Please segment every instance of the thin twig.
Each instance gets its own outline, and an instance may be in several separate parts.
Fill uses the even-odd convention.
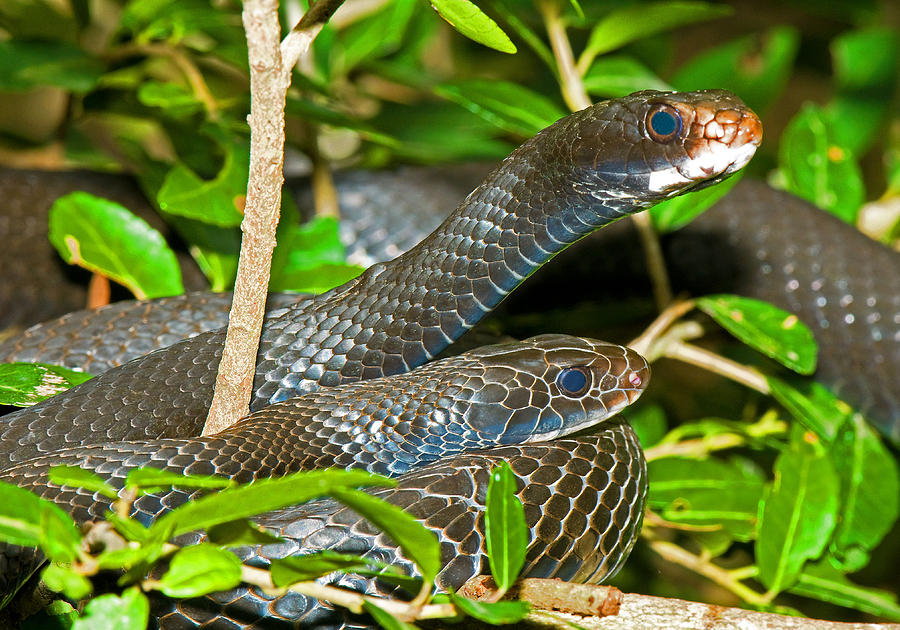
[[[770,393],[768,382],[765,376],[755,369],[743,365],[717,354],[694,345],[685,343],[681,341],[673,341],[667,345],[664,355],[670,358],[678,359],[703,368],[740,383],[767,395]]]
[[[650,276],[653,294],[657,309],[662,310],[666,308],[673,299],[672,290],[658,234],[653,226],[649,212],[645,211],[631,216],[642,244],[648,272]]]
[[[647,357],[651,347],[675,321],[683,316],[695,307],[695,300],[683,300],[671,304],[662,311],[657,317],[644,331],[641,335],[630,342],[628,346],[637,352]]]
[[[542,15],[551,45],[559,70],[562,93],[568,107],[573,111],[579,111],[591,105],[591,101],[584,88],[580,74],[576,71],[572,50],[556,0],[539,0],[537,4]]]

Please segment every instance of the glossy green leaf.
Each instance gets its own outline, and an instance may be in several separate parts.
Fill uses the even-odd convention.
[[[582,79],[585,90],[590,94],[610,98],[617,98],[638,91],[647,89],[664,90],[672,90],[669,85],[639,61],[629,56],[607,56],[595,60]]]
[[[180,270],[174,253],[168,246],[160,233],[119,204],[82,192],[75,192],[58,199],[51,208],[49,218],[49,238],[65,261],[106,276],[125,286],[140,299],[146,299],[184,293]]]
[[[274,292],[287,291],[302,293],[319,294],[341,285],[356,277],[366,269],[357,265],[343,264],[333,264],[327,263],[311,268],[287,270],[281,272],[277,278],[270,281],[269,290]]]
[[[7,405],[25,407],[33,405],[90,379],[91,375],[54,365],[29,363],[8,363],[0,365],[0,405]]]
[[[117,630],[145,630],[149,620],[149,602],[144,594],[136,587],[132,587],[123,592],[121,597],[111,594],[102,595],[93,599],[87,603],[81,616],[73,625],[72,630],[109,630],[113,628]]]
[[[636,40],[646,38],[684,25],[712,19],[730,14],[733,10],[725,5],[694,1],[680,1],[652,2],[615,9],[598,22],[591,32],[588,42],[579,61],[579,67],[585,68],[597,55],[617,49]]]
[[[774,481],[767,487],[761,503],[757,541],[755,547],[759,578],[763,584],[773,592],[779,592],[794,585],[797,581],[804,564],[809,560],[818,558],[824,550],[836,524],[840,490],[838,478],[830,460],[813,433],[795,430],[789,447],[780,454],[774,465]]]
[[[431,4],[440,15],[461,34],[477,42],[501,52],[510,53],[515,53],[517,49],[510,39],[497,24],[474,4],[468,0],[429,0]]]
[[[393,486],[396,482],[390,479],[358,470],[346,471],[331,469],[318,471],[296,473],[279,478],[260,480],[240,487],[227,489],[200,498],[166,513],[151,526],[151,533],[156,533],[170,529],[173,536],[241,518],[245,518],[290,505],[301,503],[330,494],[341,488],[365,486]]]
[[[342,284],[359,275],[364,269],[358,266],[345,264],[346,249],[340,241],[338,221],[332,217],[316,217],[303,225],[297,225],[289,219],[298,214],[291,201],[286,201],[283,219],[278,231],[278,244],[273,255],[272,268],[269,291],[291,291],[305,293],[320,293]],[[287,210],[287,203],[291,204],[291,209]]]
[[[627,421],[638,437],[640,442],[645,449],[658,443],[666,435],[667,423],[665,411],[660,405],[645,403],[636,407],[629,408],[627,415]]]
[[[504,592],[510,588],[517,578],[524,564],[529,535],[529,531],[526,524],[523,505],[516,495],[517,489],[517,480],[507,462],[501,462],[491,472],[485,506],[485,539],[492,576],[499,589]]]
[[[765,482],[761,476],[733,464],[715,459],[696,459],[680,457],[666,457],[648,462],[648,475],[653,480],[648,496],[648,505],[665,519],[673,522],[694,525],[718,525],[738,540],[746,541],[753,538],[757,523],[759,504]]]
[[[210,127],[206,130],[217,142],[224,152],[224,163],[215,178],[208,181],[201,178],[182,162],[177,163],[167,174],[157,194],[157,203],[164,212],[221,227],[238,227],[243,219],[243,211],[246,197],[249,162],[249,145],[247,141],[228,136],[224,131]]]
[[[790,588],[788,592],[858,610],[896,622],[900,621],[900,604],[895,593],[856,584],[847,579],[845,575],[830,564],[827,559],[816,563],[807,564],[795,585]]]
[[[241,232],[237,227],[225,228],[174,215],[166,214],[166,221],[174,227],[183,240],[187,243],[189,252],[210,283],[210,290],[218,292],[224,291],[233,287],[238,262],[241,240]]]
[[[565,111],[546,97],[518,84],[497,80],[468,80],[442,84],[433,88],[437,94],[459,104],[478,116],[504,130],[527,137],[531,136],[565,116]]]
[[[61,486],[66,485],[75,488],[82,488],[96,492],[110,499],[114,499],[118,498],[118,491],[97,474],[91,470],[76,466],[66,465],[57,465],[51,467],[49,471],[48,477],[51,482]]]
[[[793,381],[789,383],[768,375],[767,379],[772,396],[799,422],[825,442],[834,441],[840,427],[853,411],[850,407],[838,399],[819,383],[812,381]]]
[[[817,345],[809,328],[795,316],[763,301],[732,295],[714,295],[697,299],[697,306],[732,334],[746,344],[793,370],[802,374],[810,374],[815,370],[817,354]]]
[[[340,38],[343,44],[341,59],[341,69],[345,74],[362,62],[375,59],[395,52],[402,42],[407,27],[418,4],[418,0],[396,0],[386,4],[383,9],[350,26],[343,31]]]
[[[174,487],[191,489],[206,488],[226,488],[234,486],[235,482],[228,478],[211,475],[188,475],[147,466],[147,467],[131,469],[126,476],[125,485],[130,487],[139,488],[149,493],[157,492]]]
[[[210,543],[221,546],[232,546],[268,544],[283,542],[281,538],[270,533],[265,529],[246,519],[237,519],[209,527],[207,533]]]
[[[721,183],[699,190],[668,199],[654,206],[649,210],[651,218],[656,229],[663,233],[676,230],[686,225],[697,216],[713,206],[732,189],[743,176],[743,172],[739,172]]]
[[[206,543],[183,548],[175,554],[169,564],[169,568],[154,587],[170,597],[198,597],[211,592],[233,588],[241,583],[241,561],[235,554]]]
[[[55,592],[62,593],[66,597],[76,601],[84,598],[91,594],[92,590],[92,586],[90,580],[66,566],[62,566],[52,562],[41,571],[41,581],[51,590]]]
[[[530,612],[530,606],[527,602],[515,601],[486,602],[473,600],[450,593],[453,604],[462,612],[471,617],[493,625],[502,625],[520,622]]]
[[[71,517],[55,504],[24,489],[4,482],[0,482],[0,504],[3,508],[0,518],[0,540],[7,543],[30,547],[40,547],[50,559],[65,562],[73,559],[81,541],[81,536],[77,527]],[[51,531],[56,538],[52,541],[48,540],[48,535]]]
[[[841,517],[830,547],[831,554],[846,572],[858,571],[868,564],[869,552],[877,546],[895,523],[900,513],[900,483],[897,463],[875,432],[859,414],[854,414],[843,424],[831,450],[832,459],[840,480],[842,498]]]
[[[417,626],[400,620],[368,600],[363,602],[363,608],[375,621],[380,627],[386,630],[415,630]]]
[[[746,104],[759,113],[765,113],[783,92],[791,75],[800,41],[800,35],[795,29],[785,26],[776,26],[762,34],[742,37],[704,51],[682,66],[670,81],[672,85],[681,90],[716,88],[727,89],[739,95]]]
[[[401,509],[363,492],[346,489],[335,489],[330,493],[333,497],[371,522],[388,536],[403,550],[404,554],[416,563],[426,582],[432,582],[441,568],[441,553],[440,546],[434,533],[424,527],[421,523]]]
[[[898,65],[897,60],[900,55],[900,37],[894,28],[887,27],[876,27],[846,32],[832,40],[831,47],[837,93],[823,110],[835,135],[836,143],[861,156],[877,137],[890,107],[897,82]]]
[[[854,222],[865,195],[861,170],[854,156],[847,148],[840,146],[832,124],[820,107],[807,104],[790,122],[784,132],[779,144],[779,169],[787,189],[848,222]]]
[[[275,587],[284,587],[298,582],[309,581],[336,571],[350,572],[359,569],[364,569],[371,566],[371,562],[364,557],[327,551],[301,556],[295,556],[272,560],[270,570]]]
[[[74,622],[78,617],[78,613],[69,603],[62,600],[57,600],[50,603],[44,608],[23,621],[19,630],[70,630]]]
[[[104,68],[103,63],[72,44],[62,41],[25,41],[8,40],[0,42],[0,91],[23,91],[44,86],[53,86],[81,94],[88,92],[95,87],[103,73]]]

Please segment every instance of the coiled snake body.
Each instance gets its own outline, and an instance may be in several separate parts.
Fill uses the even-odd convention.
[[[408,371],[430,359],[481,318],[528,275],[568,245],[609,222],[674,195],[718,181],[742,167],[752,156],[761,137],[760,121],[739,100],[722,90],[679,94],[644,92],[599,104],[561,120],[515,150],[423,243],[391,263],[373,266],[359,278],[328,293],[269,313],[261,343],[252,409],[260,409],[315,390]],[[197,436],[208,405],[224,332],[207,332],[136,359],[34,407],[7,415],[0,436],[6,478],[28,485],[26,471],[63,458],[60,448],[114,441],[140,441]],[[642,459],[629,429],[614,424],[601,437],[568,444],[571,462],[558,461],[558,446],[523,447],[509,454],[523,458],[520,471],[538,465],[522,497],[526,504],[543,506],[530,519],[536,541],[543,539],[551,503],[583,496],[582,527],[570,527],[563,538],[580,551],[569,557],[552,548],[532,561],[546,574],[566,565],[563,575],[600,578],[618,565],[629,547],[642,494]],[[586,556],[586,541],[599,530],[584,525],[596,518],[616,525],[609,553],[579,569],[568,558]],[[189,604],[161,617],[161,622],[184,628],[199,621]],[[439,531],[457,553],[481,544],[478,537],[454,541],[451,523]],[[478,482],[449,488],[477,511]],[[426,488],[430,473],[410,473],[401,484],[409,488]],[[504,413],[502,404],[478,415],[480,423],[497,425]],[[527,434],[552,437],[558,428],[538,422]],[[79,503],[69,494],[50,489],[51,496],[72,508]],[[106,461],[114,467],[115,455],[84,459],[102,471]],[[593,462],[606,477],[593,480],[584,462]],[[550,482],[555,475],[564,479],[586,473],[588,481]],[[189,438],[189,452],[202,450],[202,442]],[[183,467],[185,457],[173,453],[170,461]],[[436,466],[456,470],[455,459]],[[589,495],[569,493],[579,488],[591,488]],[[353,465],[364,465],[361,457],[353,456]],[[619,505],[631,516],[622,521]],[[227,620],[230,608],[217,612]]]

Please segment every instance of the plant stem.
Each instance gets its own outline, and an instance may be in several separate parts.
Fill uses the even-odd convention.
[[[657,317],[645,330],[640,336],[629,342],[628,346],[643,355],[649,358],[650,351],[654,344],[673,323],[695,307],[695,300],[683,300],[671,304],[662,311]]]
[[[580,74],[576,71],[572,50],[565,29],[556,0],[538,0],[538,8],[542,15],[554,55],[558,66],[563,97],[571,111],[579,111],[591,105],[591,101],[584,89]]]
[[[717,354],[694,345],[680,341],[675,340],[667,344],[664,355],[670,358],[678,359],[703,368],[735,381],[766,395],[770,393],[768,382],[764,375],[755,369],[743,365]]]
[[[653,226],[649,212],[645,211],[631,216],[636,227],[643,249],[648,272],[650,276],[653,294],[656,305],[659,310],[664,310],[673,298],[672,290],[658,234]]]

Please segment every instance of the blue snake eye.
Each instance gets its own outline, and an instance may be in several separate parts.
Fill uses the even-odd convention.
[[[678,136],[682,128],[682,120],[679,111],[671,106],[664,104],[658,104],[651,108],[647,115],[646,124],[648,134],[652,140],[662,143],[666,143]]]
[[[556,382],[560,390],[565,394],[571,396],[580,396],[584,394],[589,390],[590,384],[590,380],[589,375],[586,369],[581,367],[563,368],[557,376]]]

